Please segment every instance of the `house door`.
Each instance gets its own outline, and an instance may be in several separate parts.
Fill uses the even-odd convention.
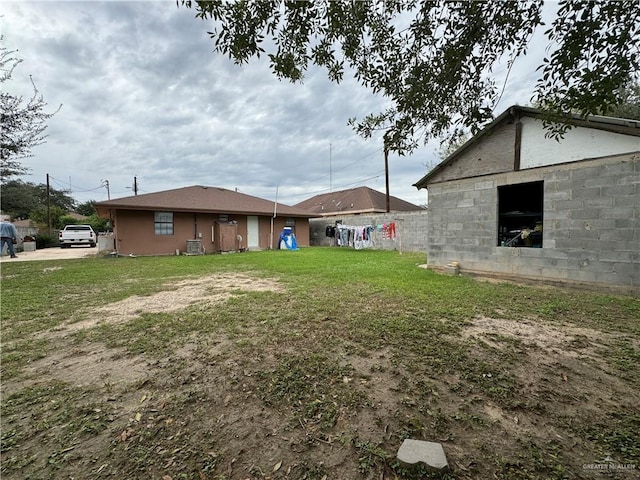
[[[216,223],[215,228],[216,247],[216,251],[223,252],[235,251],[238,249],[237,230],[237,224],[226,224]]]
[[[250,249],[259,249],[259,223],[258,216],[247,216],[247,247]]]

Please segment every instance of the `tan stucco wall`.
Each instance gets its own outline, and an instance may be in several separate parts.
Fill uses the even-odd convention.
[[[168,255],[175,254],[176,250],[186,252],[187,241],[199,238],[206,253],[213,253],[217,250],[212,232],[212,227],[220,218],[219,214],[206,213],[174,212],[173,218],[174,226],[174,235],[156,235],[154,230],[154,211],[145,211],[119,210],[114,213],[114,229],[116,241],[116,247],[119,253],[125,255],[133,254],[138,255]],[[303,246],[309,246],[309,219],[295,218],[295,232],[298,245]],[[270,245],[271,217],[259,217],[259,245],[261,249],[268,249]],[[241,247],[246,247],[247,233],[247,217],[243,215],[228,215],[228,220],[237,222],[238,234],[243,238]],[[274,222],[274,248],[280,233],[285,225],[285,218],[277,217]]]

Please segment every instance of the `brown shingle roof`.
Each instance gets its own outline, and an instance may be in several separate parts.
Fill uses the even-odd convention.
[[[367,187],[356,188],[317,195],[295,205],[295,207],[304,209],[312,212],[319,216],[350,213],[382,213],[386,212],[386,196],[385,194]],[[421,207],[393,196],[390,196],[390,210],[395,211],[413,211],[422,210]]]
[[[265,199],[222,188],[197,185],[193,186],[105,201],[96,203],[96,208],[105,209],[152,210],[178,211],[257,215],[274,215],[274,202]],[[279,203],[277,203],[277,216],[305,217],[313,217],[312,213],[300,208],[292,207]]]

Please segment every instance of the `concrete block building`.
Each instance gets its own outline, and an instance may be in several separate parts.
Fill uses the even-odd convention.
[[[428,264],[433,269],[443,269],[452,262],[458,262],[461,272],[551,282],[571,283],[640,293],[640,121],[606,117],[574,118],[575,126],[558,141],[546,136],[541,112],[532,108],[514,106],[507,110],[415,184],[416,188],[427,188],[429,196],[429,218],[426,241]]]

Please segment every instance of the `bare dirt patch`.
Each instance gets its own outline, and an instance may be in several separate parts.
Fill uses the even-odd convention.
[[[146,313],[176,312],[195,304],[211,305],[223,302],[235,294],[242,292],[263,292],[267,291],[276,292],[283,291],[283,287],[275,279],[263,279],[237,273],[211,275],[193,279],[188,279],[165,285],[166,290],[147,296],[140,296],[134,295],[123,300],[94,310],[94,315],[89,319],[64,325],[61,330],[71,332],[91,328],[101,323],[108,323],[113,324],[125,322]]]
[[[72,346],[51,354],[44,358],[31,363],[25,371],[28,377],[35,378],[46,376],[69,383],[79,387],[101,383],[107,386],[122,387],[128,384],[144,380],[149,374],[149,364],[144,358],[127,355],[124,351],[117,349],[108,349],[102,344],[93,344],[88,348],[79,349]]]
[[[586,346],[595,347],[602,346],[600,342],[615,337],[592,329],[572,326],[554,326],[547,323],[540,323],[533,319],[512,320],[483,317],[477,317],[472,320],[472,324],[464,328],[462,332],[463,338],[476,337],[489,341],[496,337],[505,336],[524,343],[534,345],[550,352],[565,354],[572,354],[565,347],[570,343],[581,339],[585,340]]]
[[[497,422],[504,431],[512,433],[527,432],[533,436],[545,432],[550,438],[564,440],[563,435],[546,417],[573,417],[578,411],[584,418],[596,418],[602,409],[613,410],[619,408],[620,400],[629,394],[629,385],[620,378],[620,372],[613,368],[606,355],[622,339],[628,340],[628,336],[571,325],[554,325],[531,318],[516,320],[475,317],[471,324],[463,328],[460,334],[462,338],[480,341],[485,350],[477,355],[502,357],[504,366],[515,374],[521,386],[519,392],[522,400],[513,407],[505,408],[492,402],[484,403],[484,414],[493,422]],[[486,380],[492,382],[492,374],[488,372]],[[550,412],[541,417],[539,412]],[[588,396],[578,392],[591,392]]]
[[[132,296],[118,302],[93,310],[91,318],[77,322],[70,322],[62,325],[53,331],[39,336],[62,342],[59,348],[45,357],[31,363],[25,372],[28,379],[38,378],[45,375],[80,387],[98,382],[109,387],[114,386],[122,388],[130,384],[144,381],[152,376],[153,368],[144,357],[133,356],[120,349],[110,349],[99,343],[93,343],[83,348],[75,346],[69,339],[71,335],[79,331],[92,328],[103,323],[116,324],[130,321],[145,313],[177,312],[196,304],[209,305],[222,303],[236,294],[247,292],[282,291],[283,287],[276,280],[253,277],[245,274],[228,273],[183,280],[165,285],[166,290],[147,296]],[[180,358],[190,358],[193,354],[185,346]],[[21,386],[32,383],[30,379]]]

